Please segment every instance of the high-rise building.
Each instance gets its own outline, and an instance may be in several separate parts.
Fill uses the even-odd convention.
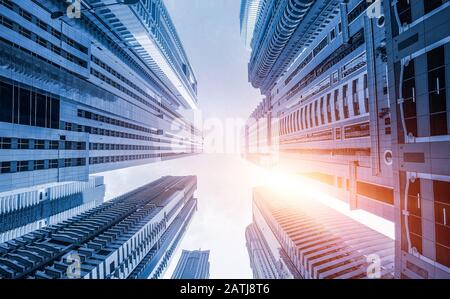
[[[261,89],[266,98],[248,119],[245,135],[246,158],[259,162],[263,158],[276,152],[279,163],[325,183],[331,187],[323,189],[349,202],[351,208],[361,208],[395,222],[396,226],[396,278],[435,278],[450,277],[450,235],[448,210],[450,203],[447,195],[450,189],[449,122],[448,72],[450,24],[448,1],[285,1],[279,0],[261,6],[252,44],[253,50],[249,66],[249,78],[254,86]],[[307,5],[301,10],[295,10],[293,4]],[[289,20],[291,26],[283,26],[283,20]],[[278,23],[280,30],[273,30]]]
[[[423,1],[384,1],[384,11],[386,20],[389,87],[389,92],[393,132],[394,179],[395,193],[396,247],[397,253],[396,274],[397,278],[450,278],[450,117],[450,16],[450,1],[425,0]]]
[[[0,278],[91,278],[95,279],[114,278],[159,278],[164,272],[173,253],[197,207],[197,201],[193,195],[197,187],[196,177],[189,176],[185,177],[165,177],[125,194],[56,225],[46,227],[0,245]]]
[[[251,44],[257,20],[261,6],[264,2],[264,0],[242,0],[241,4],[240,19],[240,25],[241,35],[244,39],[245,44],[248,50],[251,50]]]
[[[320,1],[280,0],[276,1],[263,1],[253,35],[252,52],[249,64],[249,80],[266,97],[250,116],[246,126],[247,158],[256,161],[265,160],[302,173],[321,182],[327,192],[348,203],[351,209],[363,209],[394,222],[394,192],[392,179],[391,122],[387,90],[386,57],[386,41],[384,19],[374,11],[375,4],[365,0],[354,0],[344,1],[332,0]]]
[[[179,260],[175,270],[172,276],[172,279],[209,279],[210,275],[210,268],[209,257],[210,251],[205,251],[199,250],[191,251],[183,250],[182,255]]]
[[[20,1],[0,0],[0,192],[49,183],[71,181],[87,181],[90,174],[194,154],[201,151],[201,132],[194,127],[192,115],[197,106],[197,81],[176,31],[162,0],[140,1],[132,6],[111,0],[93,0],[68,2],[54,0]],[[76,3],[81,4],[78,11]]]
[[[292,278],[288,276],[290,275],[285,276],[281,275],[283,274],[277,267],[277,265],[281,265],[270,251],[270,248],[265,238],[260,230],[255,223],[251,223],[246,229],[245,235],[246,237],[246,245],[248,252],[250,260],[250,266],[252,270],[254,279],[283,279]],[[275,244],[278,242],[276,240]]]
[[[75,182],[55,183],[7,192],[0,193],[0,243],[6,242],[41,228],[59,223],[93,208],[103,203],[105,192],[105,186],[103,182],[103,177],[90,177],[89,182]]]
[[[381,278],[393,278],[394,272],[394,240],[381,234],[327,206],[313,199],[305,198],[294,195],[279,194],[270,188],[260,187],[253,190],[253,223],[250,227],[251,233],[247,234],[247,242],[255,278],[273,278],[274,273],[276,278],[334,279]],[[256,238],[258,245],[254,246]]]

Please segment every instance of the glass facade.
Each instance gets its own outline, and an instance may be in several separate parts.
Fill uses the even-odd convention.
[[[193,126],[192,120],[183,116],[183,110],[196,108],[196,79],[173,25],[162,1],[144,1],[132,6],[125,5],[109,6],[96,14],[84,10],[80,18],[67,23],[66,16],[52,20],[50,12],[66,8],[57,1],[44,4],[30,1],[15,2],[4,0],[0,2],[0,63],[3,67],[0,71],[0,134],[2,150],[0,154],[0,192],[54,182],[87,180],[89,174],[196,154],[202,151],[201,132]],[[155,46],[152,57],[146,52],[152,50],[134,51],[120,45],[131,42],[124,37],[117,40],[118,23],[111,19],[112,15],[120,16],[127,12],[139,12],[131,22],[120,26],[137,29],[132,25],[146,18],[151,26],[142,29]],[[99,24],[100,14],[109,11],[109,25]],[[87,1],[96,7],[105,6],[101,1]],[[51,11],[42,8],[48,5]]]

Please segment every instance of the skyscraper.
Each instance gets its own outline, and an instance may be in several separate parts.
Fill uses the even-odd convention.
[[[183,250],[182,255],[179,260],[175,270],[172,276],[172,279],[208,279],[210,275],[209,251],[204,251],[200,250],[192,251]]]
[[[89,182],[77,182],[55,183],[16,190],[12,192],[6,192],[0,193],[0,243],[2,243],[47,226],[59,223],[95,207],[103,203],[105,192],[105,186],[103,182],[103,177],[90,177]]]
[[[0,278],[90,278],[94,279],[115,278],[158,278],[163,274],[174,250],[185,230],[197,207],[197,201],[193,195],[196,189],[196,177],[165,177],[130,192],[58,224],[49,226],[0,245]]]
[[[294,278],[288,276],[283,278],[281,271],[278,271],[276,258],[274,256],[270,251],[270,248],[260,230],[255,223],[251,223],[246,229],[245,235],[246,237],[246,244],[250,260],[250,266],[252,270],[254,279],[273,279]]]
[[[384,11],[386,20],[389,87],[389,92],[393,131],[393,141],[396,231],[396,247],[397,253],[396,274],[397,278],[450,278],[450,108],[450,98],[449,94],[450,78],[449,68],[450,58],[450,1],[428,1],[384,1]]]
[[[261,248],[256,248],[253,244],[251,234],[247,234],[247,242],[255,278],[272,278],[273,272],[276,278],[333,279],[380,278],[393,278],[394,268],[394,241],[383,235],[315,200],[294,195],[281,195],[266,186],[253,189],[253,223],[251,228],[256,234]]]
[[[247,49],[251,50],[251,44],[253,36],[253,32],[254,32],[257,21],[257,17],[259,16],[259,11],[261,8],[261,6],[264,2],[264,0],[242,0],[241,2],[240,21],[240,25],[241,35],[244,39],[245,44]]]
[[[380,15],[371,14],[373,8],[367,0],[356,0],[342,1],[332,0],[320,1],[280,0],[276,1],[263,1],[253,35],[252,52],[248,67],[249,79],[253,86],[260,89],[265,98],[250,116],[245,129],[247,159],[259,162],[267,161],[304,174],[322,183],[324,190],[349,204],[351,209],[363,209],[394,222],[394,193],[392,176],[391,121],[387,90],[385,34],[384,22]]]
[[[55,182],[74,181],[87,181],[90,174],[194,154],[201,152],[201,133],[194,126],[188,112],[197,108],[197,81],[176,31],[162,0],[140,1],[133,6],[110,0],[82,0],[80,10],[64,1],[25,0],[21,1],[0,0],[0,192]]]

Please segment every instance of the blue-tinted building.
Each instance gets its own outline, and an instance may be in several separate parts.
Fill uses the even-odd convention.
[[[241,35],[243,38],[246,46],[248,50],[251,50],[251,44],[257,21],[257,17],[258,17],[261,6],[264,2],[263,0],[244,0],[241,2],[240,19],[240,25]]]
[[[103,177],[90,177],[89,182],[74,182],[56,183],[15,190],[12,192],[6,192],[0,193],[0,243],[6,242],[31,232],[38,229],[59,223],[95,207],[103,203],[105,192],[105,186],[103,182]]]
[[[271,188],[260,187],[253,189],[253,223],[249,227],[246,235],[251,264],[255,278],[263,279],[276,278],[330,279],[357,279],[378,278],[389,279],[394,277],[395,250],[393,240],[348,217],[316,200],[302,196],[279,194]]]
[[[197,109],[197,81],[176,31],[162,0],[143,0],[134,5],[125,5],[113,0],[94,0],[82,1],[79,16],[66,13],[69,4],[64,1],[19,1],[1,0],[0,8],[0,192],[49,183],[71,181],[87,181],[90,174],[194,154],[201,152],[201,133],[194,126],[188,112]]]
[[[250,266],[252,270],[254,280],[255,279],[282,279],[293,278],[288,275],[284,275],[279,269],[278,265],[282,263],[278,263],[275,257],[270,250],[268,242],[274,241],[272,240],[266,240],[264,236],[260,230],[255,223],[251,223],[246,229],[245,235],[246,239],[246,246],[248,251],[250,262]],[[277,242],[275,240],[275,245]]]
[[[210,251],[205,251],[199,250],[191,251],[183,250],[180,258],[173,274],[172,275],[172,279],[209,279],[210,275],[210,266],[209,257]]]
[[[351,209],[363,209],[394,222],[396,226],[396,258],[395,277],[400,278],[445,278],[449,276],[450,241],[448,193],[450,189],[449,141],[448,59],[449,55],[449,1],[346,1],[280,0],[262,2],[252,40],[252,54],[249,64],[249,79],[266,97],[250,116],[245,129],[245,156],[252,161],[276,163],[320,181],[327,192],[349,203]]]
[[[399,1],[392,3],[385,1],[384,12],[386,20],[389,92],[393,128],[394,184],[395,188],[396,244],[397,255],[396,274],[397,278],[450,278],[450,106],[450,16],[450,2],[439,0],[425,0],[423,1]]]
[[[0,244],[0,278],[40,278],[45,279],[66,278],[89,278],[93,279],[134,278],[142,279],[162,277],[175,248],[179,242],[197,207],[197,200],[193,197],[197,186],[196,177],[165,177],[123,195],[60,223],[48,226],[13,240]]]
[[[263,159],[274,162],[296,172],[300,172],[323,183],[324,190],[349,204],[351,209],[364,209],[394,222],[394,192],[392,162],[393,158],[391,142],[392,130],[388,92],[385,24],[380,15],[370,13],[375,5],[363,0],[338,1],[334,0],[321,1],[305,0],[279,0],[275,1],[263,1],[253,35],[251,57],[249,63],[249,79],[253,86],[260,89],[265,98],[252,114],[247,123],[245,133],[246,158],[259,162]]]

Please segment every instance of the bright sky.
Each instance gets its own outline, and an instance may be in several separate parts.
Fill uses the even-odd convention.
[[[223,119],[229,117],[233,118],[238,117],[247,118],[262,98],[259,91],[255,89],[248,83],[247,66],[250,54],[245,48],[244,42],[240,35],[239,17],[241,0],[164,0],[192,65],[198,81],[199,104],[205,118],[216,117]]]
[[[262,183],[261,173],[258,167],[234,155],[217,155],[207,154],[136,167],[100,174],[105,176],[106,192],[106,199],[108,200],[166,175],[197,175],[198,187],[195,195],[198,199],[198,209],[181,243],[174,255],[166,274],[170,277],[181,254],[181,249],[194,250],[201,249],[210,250],[211,278],[252,278],[248,255],[245,243],[245,227],[252,222],[251,212],[252,188]]]

